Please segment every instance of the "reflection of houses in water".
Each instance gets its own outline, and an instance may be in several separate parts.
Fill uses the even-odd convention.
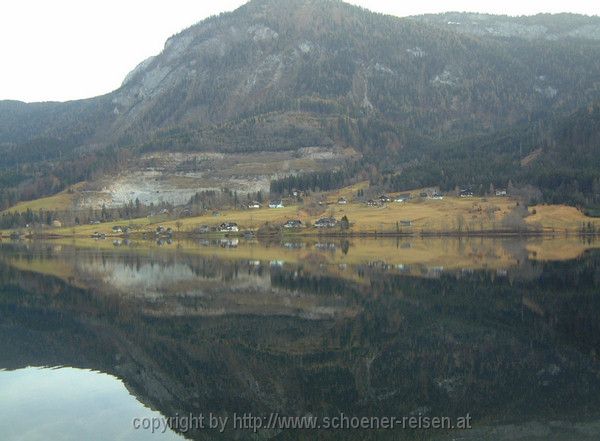
[[[285,242],[283,245],[284,248],[291,249],[301,249],[305,248],[306,244],[303,242]]]
[[[383,270],[390,270],[393,266],[383,261],[369,261],[367,265],[370,268],[378,269]]]
[[[444,267],[442,266],[437,266],[431,267],[425,266],[421,266],[419,269],[419,274],[421,277],[430,278],[439,278],[443,275],[444,271]]]
[[[548,284],[533,298],[531,281],[495,282],[477,272],[475,284],[456,281],[449,277],[439,280],[393,277],[382,279],[385,283],[358,285],[354,279],[303,269],[271,271],[268,277],[249,277],[246,269],[260,261],[223,261],[214,258],[157,253],[151,257],[110,252],[93,256],[85,253],[72,260],[79,270],[95,275],[94,286],[103,291],[117,283],[126,294],[139,292],[141,303],[120,300],[125,307],[116,310],[113,296],[81,296],[81,291],[66,291],[65,284],[14,269],[6,284],[21,279],[24,295],[6,301],[18,306],[6,308],[3,335],[14,339],[3,355],[4,367],[65,364],[118,374],[133,396],[165,415],[199,413],[207,402],[224,415],[234,413],[240,406],[294,413],[312,411],[323,406],[325,396],[331,409],[376,408],[381,405],[425,414],[443,400],[457,407],[482,409],[481,420],[493,421],[501,411],[518,418],[521,408],[514,409],[514,394],[535,405],[531,418],[544,418],[548,411],[582,413],[600,403],[596,391],[600,386],[593,349],[597,346],[598,311],[587,301],[595,292],[593,269],[571,280],[570,285]],[[364,382],[365,365],[373,385],[387,385],[374,390],[374,394],[362,394],[356,388]],[[556,265],[543,264],[544,278],[561,277]],[[567,274],[590,267],[584,262],[565,263]],[[522,310],[541,315],[552,310],[548,319],[524,320]],[[39,296],[39,286],[53,287],[59,295]],[[208,319],[182,319],[182,314],[207,314]],[[411,392],[423,384],[429,388],[429,396]],[[40,328],[36,319],[43,307],[46,326]],[[569,396],[569,401],[556,408],[556,396]],[[249,293],[258,300],[255,305],[245,301]],[[224,435],[231,439],[243,439],[234,433]],[[204,433],[192,434],[195,439],[203,439]],[[357,358],[357,354],[369,354],[369,359]],[[490,295],[480,296],[481,290],[489,290]],[[575,317],[581,326],[571,327]],[[276,393],[258,394],[257,389]],[[400,263],[393,270],[405,270]],[[373,261],[376,268],[384,262]],[[78,302],[69,301],[77,294]]]
[[[221,239],[219,243],[220,247],[225,248],[237,248],[239,244],[239,240],[236,238],[232,238],[234,239]]]
[[[273,267],[283,267],[283,266],[285,263],[285,261],[279,260],[273,260],[271,261],[270,262],[270,266]]]
[[[409,271],[410,269],[410,267],[406,265],[402,264],[396,264],[394,268],[398,271]]]
[[[320,242],[315,244],[315,248],[319,250],[331,251],[335,251],[336,249],[336,245],[337,244],[328,242],[324,243]]]
[[[117,247],[124,246],[129,246],[133,243],[128,239],[117,239],[113,241],[113,246]]]

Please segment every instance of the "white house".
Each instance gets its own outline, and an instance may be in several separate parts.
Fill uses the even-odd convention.
[[[219,227],[219,231],[222,232],[238,232],[239,230],[239,228],[237,224],[235,223],[222,223]]]
[[[299,220],[288,220],[283,226],[283,227],[288,229],[301,228],[303,225],[301,221]]]

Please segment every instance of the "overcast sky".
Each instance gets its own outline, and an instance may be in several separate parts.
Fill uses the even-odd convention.
[[[225,11],[230,11],[243,4],[246,0],[46,0],[1,0],[0,8],[0,99],[15,99],[25,101],[69,100],[94,96],[110,92],[119,86],[126,74],[142,60],[159,52],[168,37],[208,16]],[[414,1],[398,0],[350,0],[349,2],[380,12],[401,16],[448,11],[467,11],[517,15],[529,15],[541,12],[569,12],[598,15],[600,9],[599,0],[449,0],[445,1],[427,0]]]

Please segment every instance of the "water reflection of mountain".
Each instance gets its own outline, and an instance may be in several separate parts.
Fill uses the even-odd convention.
[[[122,378],[134,396],[168,416],[190,412],[251,412],[262,416],[274,410],[286,415],[329,415],[342,410],[349,414],[402,415],[421,410],[436,415],[472,413],[478,422],[495,422],[593,418],[599,406],[600,366],[596,355],[600,349],[599,316],[600,255],[595,252],[575,261],[549,263],[527,262],[501,275],[495,270],[443,271],[434,277],[422,277],[377,264],[333,269],[314,265],[272,265],[268,262],[225,260],[200,256],[117,254],[110,252],[42,249],[4,249],[0,269],[0,368],[12,369],[32,365],[63,365],[100,370]],[[362,434],[327,432],[322,439],[365,439]],[[303,439],[300,433],[283,433],[278,439]],[[380,433],[375,438],[398,439],[399,433]],[[216,433],[194,434],[212,440]]]

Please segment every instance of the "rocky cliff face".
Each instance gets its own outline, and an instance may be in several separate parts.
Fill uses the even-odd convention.
[[[600,46],[588,42],[598,39],[599,19],[576,16],[542,16],[526,19],[469,14],[451,14],[402,19],[375,14],[341,2],[329,0],[255,0],[233,12],[205,20],[168,39],[161,53],[144,61],[128,75],[120,89],[104,97],[72,103],[30,105],[3,103],[0,107],[0,142],[11,144],[41,136],[69,138],[71,145],[149,145],[157,149],[199,149],[232,148],[240,150],[252,145],[271,150],[278,143],[290,148],[329,144],[342,136],[337,126],[339,118],[373,118],[424,134],[459,133],[502,127],[543,111],[574,109],[599,92],[590,73],[600,68]],[[565,43],[580,48],[573,63],[564,64]],[[494,37],[521,36],[526,43],[515,44]],[[318,125],[309,118],[318,115]]]
[[[117,133],[129,133],[134,139],[162,127],[181,127],[196,147],[214,144],[213,138],[199,135],[203,128],[229,123],[238,126],[238,120],[272,113],[288,115],[285,121],[253,121],[252,131],[268,128],[280,132],[285,124],[297,130],[296,143],[306,146],[302,136],[309,130],[302,114],[318,114],[324,122],[347,114],[357,118],[376,118],[427,134],[456,133],[483,128],[494,129],[525,119],[547,108],[575,108],[584,101],[584,93],[598,94],[593,81],[577,89],[569,85],[569,79],[587,77],[580,67],[584,65],[600,67],[590,56],[600,55],[598,44],[588,44],[600,36],[600,19],[572,16],[542,16],[528,20],[470,14],[459,14],[400,19],[378,15],[340,2],[324,0],[297,0],[291,2],[256,0],[232,13],[204,21],[169,39],[162,53],[145,61],[128,76],[121,89],[113,95]],[[567,66],[559,60],[567,42],[580,41],[584,51],[580,66]],[[319,129],[312,140],[317,144],[329,142]],[[523,39],[520,44],[494,38],[515,36]],[[260,142],[248,133],[248,143]],[[549,50],[546,61],[538,57]],[[547,40],[557,43],[548,47]]]
[[[77,162],[83,153],[122,148],[134,160],[149,152],[238,153],[297,152],[305,148],[354,148],[368,162],[400,170],[404,164],[439,156],[449,140],[461,146],[478,136],[495,135],[519,126],[561,118],[600,99],[599,18],[567,15],[516,18],[469,14],[448,14],[403,19],[377,14],[335,0],[253,0],[235,11],[205,20],[168,39],[161,53],[142,62],[124,81],[120,89],[101,97],[73,102],[30,104],[0,101],[0,176],[14,185],[48,186],[35,183],[39,176],[27,168],[16,178],[4,169],[21,164],[75,161],[69,169],[83,168],[83,173],[50,170],[62,183],[59,189],[82,180],[96,180],[99,174],[116,171],[118,165],[91,166]],[[495,151],[504,149],[493,141],[484,153],[471,157],[486,157],[485,162],[494,162]],[[525,154],[540,147],[537,139],[519,148]],[[503,181],[505,173],[490,180]],[[34,189],[29,194],[41,195]]]

